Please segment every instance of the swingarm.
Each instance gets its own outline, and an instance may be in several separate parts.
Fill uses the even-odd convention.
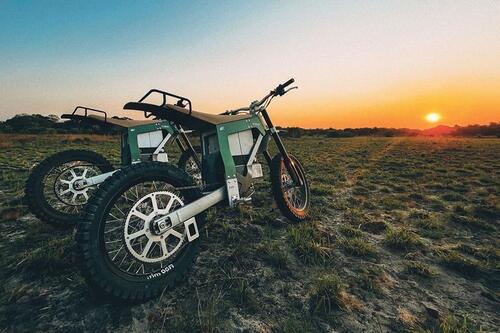
[[[158,235],[163,234],[169,230],[182,223],[186,222],[186,231],[188,235],[189,241],[196,239],[198,231],[195,223],[193,223],[195,230],[190,230],[189,226],[190,226],[189,220],[211,207],[227,198],[226,186],[222,186],[218,190],[213,191],[197,200],[178,209],[160,218],[151,222],[152,226],[151,227],[152,231]]]
[[[97,176],[86,178],[80,180],[75,182],[75,187],[79,188],[77,189],[82,189],[88,187],[94,186],[102,183],[108,178],[112,175],[119,170],[115,170],[110,172],[109,172],[97,175]]]

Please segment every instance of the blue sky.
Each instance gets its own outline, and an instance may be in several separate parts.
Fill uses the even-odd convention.
[[[496,1],[262,1],[0,1],[0,86],[3,104],[0,108],[0,120],[21,112],[62,114],[78,103],[108,110],[113,114],[132,115],[120,109],[128,101],[137,99],[150,88],[160,88],[191,97],[197,109],[213,113],[244,105],[263,94],[278,83],[294,76],[301,88],[275,104],[275,118],[282,124],[302,125],[303,109],[317,110],[315,120],[305,126],[374,126],[389,125],[422,127],[422,114],[435,109],[448,116],[442,118],[452,123],[467,123],[480,107],[484,111],[477,122],[495,121],[499,112],[500,98],[495,99],[494,87],[500,85],[500,4]],[[452,103],[456,96],[464,96],[462,100]],[[400,112],[414,117],[399,117]]]

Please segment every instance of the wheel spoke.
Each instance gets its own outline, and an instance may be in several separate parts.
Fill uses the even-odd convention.
[[[119,269],[127,257],[128,256],[126,252],[124,256],[120,262],[119,267],[118,265]]]
[[[105,231],[104,233],[107,234],[105,233],[110,233],[114,231],[122,228],[121,224],[120,226],[114,227],[110,229]],[[105,221],[107,222],[111,221],[109,220]]]
[[[67,189],[59,193],[62,195],[63,195],[71,191],[70,187],[69,189],[68,187]]]
[[[134,210],[129,213],[139,218],[144,221],[147,221],[148,217],[148,216],[136,210]]]
[[[133,261],[132,260],[129,266],[126,271],[129,272],[132,267],[133,266],[135,262]]]
[[[142,269],[144,275],[144,264],[142,264],[142,266],[141,264],[137,270],[136,270],[135,274],[138,274],[141,270]]]
[[[116,252],[117,253],[113,256],[112,261],[116,260],[115,259],[121,251],[122,250],[124,246],[122,244],[119,249],[115,250]],[[109,252],[111,253],[114,251]]]
[[[119,221],[123,221],[123,219],[121,218],[119,218],[115,216],[111,213],[108,214],[112,217],[113,217],[113,220],[106,220],[110,222]]]
[[[175,199],[173,196],[170,196],[170,198],[165,209],[166,212],[169,212],[172,207],[172,206],[176,200]]]
[[[131,234],[127,235],[127,239],[131,239],[132,240],[141,236],[145,235],[146,234],[146,230],[145,228],[143,229],[138,231]]]
[[[183,239],[183,235],[179,232],[173,229],[171,229],[167,232],[167,236],[172,235],[175,237],[179,239]],[[166,236],[165,238],[167,238]]]
[[[157,213],[159,209],[158,208],[157,197],[158,196],[155,195],[151,196],[151,200],[152,204],[153,212]]]
[[[164,256],[168,256],[171,254],[168,251],[166,242],[166,238],[165,238],[160,241],[162,250],[162,255]]]
[[[127,197],[126,193],[127,192],[123,193],[122,197],[127,201],[134,202],[136,202],[134,200]]]
[[[116,203],[115,203],[113,207],[117,210],[123,215],[121,216],[126,216],[126,214],[120,209]]]
[[[148,241],[146,245],[141,254],[143,257],[147,257],[147,255],[153,243],[153,241],[152,240],[148,238]]]

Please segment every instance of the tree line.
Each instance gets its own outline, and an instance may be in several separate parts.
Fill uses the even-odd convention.
[[[277,127],[282,131],[281,135],[286,137],[297,138],[304,136],[315,136],[337,138],[343,138],[361,136],[379,136],[383,137],[406,136],[431,136],[440,135],[455,136],[478,137],[500,137],[500,122],[493,122],[487,125],[480,125],[458,126],[451,127],[445,126],[439,126],[434,129],[424,130],[420,130],[404,128],[389,128],[375,127],[335,129],[334,128],[322,129],[305,129],[298,127]],[[85,133],[108,134],[117,134],[121,130],[113,126],[96,123],[82,122],[73,120],[61,121],[59,117],[55,115],[44,116],[37,114],[20,114],[2,122],[0,120],[0,133],[50,134],[61,133]],[[128,118],[112,117],[122,119],[130,119]]]
[[[94,122],[70,120],[63,121],[56,115],[50,115],[46,116],[38,114],[20,114],[0,123],[0,133],[12,133],[35,134],[77,133],[113,134],[120,133],[119,129],[110,125],[101,124],[97,122]],[[131,119],[129,118],[112,117],[112,118],[127,119]]]
[[[282,131],[281,135],[293,138],[298,138],[302,136],[316,136],[336,138],[344,138],[362,136],[395,137],[400,136],[441,136],[439,135],[450,136],[477,137],[500,137],[500,122],[493,122],[487,125],[480,125],[456,126],[452,127],[446,126],[440,126],[433,129],[422,130],[403,128],[390,128],[374,127],[354,128],[336,129],[332,128],[324,129],[305,129],[298,127],[286,127],[278,128]]]

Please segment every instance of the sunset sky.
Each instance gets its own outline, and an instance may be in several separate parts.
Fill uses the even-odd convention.
[[[108,110],[111,114],[139,118],[141,113],[121,110],[125,103],[140,98],[149,88],[159,88],[190,97],[196,110],[212,113],[243,106],[265,94],[278,83],[294,77],[299,89],[274,102],[269,109],[275,124],[285,126],[346,128],[372,126],[423,128],[434,126],[425,119],[430,112],[441,116],[437,124],[456,125],[500,121],[500,1],[196,1],[188,3],[183,1],[0,1],[0,121],[19,113],[62,114],[81,104]]]

